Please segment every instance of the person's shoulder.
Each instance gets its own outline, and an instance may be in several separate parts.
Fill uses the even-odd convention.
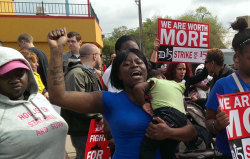
[[[112,97],[114,97],[123,96],[125,92],[123,91],[117,92],[103,91],[102,92],[103,96]]]
[[[69,51],[65,52],[61,55],[64,57],[70,57],[72,53]]]
[[[37,101],[45,103],[47,103],[48,106],[48,104],[51,105],[51,104],[45,97],[45,96],[40,93],[36,92],[38,93],[33,93],[31,96],[30,94],[30,98],[32,98],[32,101]]]
[[[102,77],[104,81],[106,80],[107,81],[110,76],[111,72],[111,67],[112,69],[111,65],[104,71],[106,72],[104,72]]]
[[[154,81],[155,82],[159,80],[160,79],[154,78],[156,77],[152,77],[148,79],[147,82]]]
[[[224,66],[223,73],[226,77],[227,76],[235,72],[236,71],[229,66],[230,65],[225,64]]]
[[[231,87],[233,82],[234,82],[232,75],[227,75],[229,76],[223,77],[217,80],[214,86],[216,88],[220,89],[228,87]]]
[[[46,59],[47,62],[47,56],[43,51],[38,48],[34,47],[31,47],[27,49],[33,52],[37,55],[39,59],[41,58]]]
[[[84,74],[90,71],[84,67],[81,63],[76,63],[76,64],[69,67],[68,68],[66,74],[65,72],[65,76],[69,74],[76,74],[76,73],[80,74]]]
[[[30,50],[36,53],[45,53],[43,51],[38,48],[34,47],[31,47],[27,49]]]

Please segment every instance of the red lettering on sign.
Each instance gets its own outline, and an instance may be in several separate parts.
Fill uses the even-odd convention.
[[[163,19],[159,19],[158,22],[158,35],[160,40],[160,44],[162,45],[171,46],[188,47],[201,48],[209,48],[209,24],[203,23],[192,22],[184,21],[173,20]]]
[[[226,112],[229,117],[230,123],[227,127],[228,140],[229,139],[230,140],[242,138],[246,138],[250,137],[250,99],[249,97],[250,91],[246,91],[248,92],[235,93],[227,95],[217,95],[218,97],[219,103],[222,109]]]
[[[246,148],[246,152],[249,154],[245,155],[248,157],[246,158],[250,158],[250,145],[247,145]]]
[[[103,151],[104,150],[98,150],[96,151],[89,151],[87,154],[87,159],[102,159]]]

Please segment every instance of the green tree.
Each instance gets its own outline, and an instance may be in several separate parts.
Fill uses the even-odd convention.
[[[223,42],[225,35],[228,31],[223,27],[221,23],[217,22],[219,21],[217,17],[218,16],[213,16],[206,8],[201,6],[202,7],[197,8],[195,12],[190,12],[180,16],[181,17],[177,17],[177,19],[181,20],[199,22],[208,23],[210,27],[210,48],[226,48]]]
[[[212,16],[211,13],[204,7],[202,6],[196,9],[196,13],[195,16],[196,16],[198,20],[203,21],[203,19],[207,17],[211,17]]]
[[[131,29],[129,29],[125,26],[121,26],[117,28],[116,28],[112,31],[111,36],[107,37],[106,36],[103,40],[104,46],[102,50],[102,52],[105,58],[104,57],[104,62],[107,64],[110,60],[110,54],[114,52],[115,52],[115,46],[116,40],[120,37],[124,35],[130,35],[136,38],[137,39],[139,38],[136,35],[136,31],[135,31]]]
[[[218,20],[217,16],[212,15],[207,9],[207,8],[201,6],[194,11],[190,11],[178,17],[174,18],[175,19],[188,21],[199,22],[209,23],[210,27],[210,48],[225,48],[225,46],[222,41],[223,41],[223,38],[227,32],[227,31]],[[153,50],[153,42],[157,36],[157,19],[160,18],[168,19],[172,19],[172,18],[168,16],[164,17],[158,17],[156,16],[152,18],[147,18],[145,22],[143,22],[143,40],[144,52],[147,57],[150,57]],[[114,48],[115,42],[120,36],[125,35],[130,35],[136,38],[139,43],[139,28],[134,29],[129,29],[125,26],[120,26],[122,27],[115,28],[112,33],[111,37],[110,37],[104,40],[110,41],[108,42],[104,41],[104,50],[106,46],[107,47],[111,49],[113,44],[113,48]],[[111,52],[113,51],[108,51]]]
[[[115,41],[113,40],[109,40],[109,38],[104,38],[103,41],[104,47],[102,48],[103,60],[104,64],[109,64],[110,58],[110,54],[111,54],[116,51],[114,49]]]

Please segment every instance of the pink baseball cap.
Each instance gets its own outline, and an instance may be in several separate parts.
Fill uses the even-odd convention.
[[[30,70],[28,66],[23,62],[20,60],[16,60],[9,62],[1,67],[0,68],[0,75],[2,75],[9,72],[10,71],[15,70],[13,69],[21,68],[25,69]]]

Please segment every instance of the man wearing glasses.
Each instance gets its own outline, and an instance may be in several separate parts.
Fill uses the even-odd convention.
[[[84,43],[79,50],[80,61],[75,63],[70,63],[65,73],[65,86],[67,91],[91,92],[96,91],[101,89],[99,78],[96,72],[95,68],[99,67],[101,60],[101,56],[100,49],[96,45],[88,43]],[[100,120],[101,118],[100,114],[87,114],[79,113],[68,110],[61,108],[61,115],[65,120],[68,124],[69,128],[68,134],[70,135],[72,143],[76,150],[76,159],[84,159],[85,149],[89,127],[91,119],[96,119]]]
[[[82,43],[81,36],[79,33],[75,32],[69,32],[67,35],[68,39],[67,43],[69,48],[69,51],[64,53],[63,54],[63,71],[65,72],[67,68],[69,63],[72,62],[76,62],[81,60],[79,60],[80,58],[79,50],[80,48]]]

